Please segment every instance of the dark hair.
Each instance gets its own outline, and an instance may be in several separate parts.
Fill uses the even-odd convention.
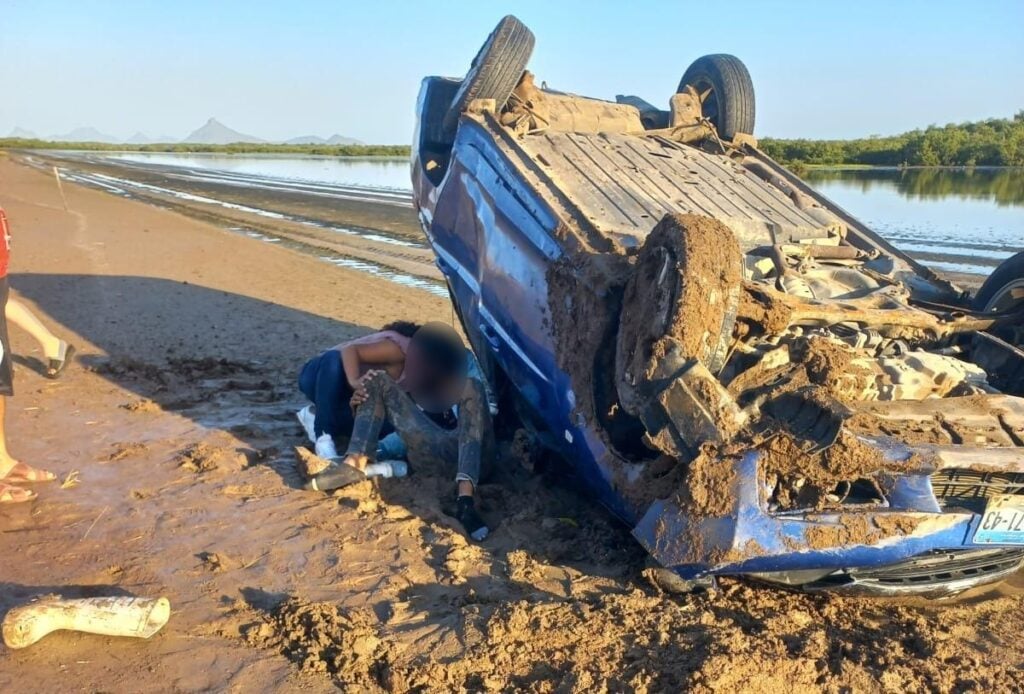
[[[411,339],[417,331],[421,328],[420,324],[411,321],[397,320],[382,326],[381,331],[391,331],[396,332]]]
[[[439,376],[446,378],[464,376],[468,368],[468,360],[465,346],[461,338],[455,330],[446,324],[438,322],[430,322],[421,327],[412,335],[412,341],[429,365],[437,371]]]

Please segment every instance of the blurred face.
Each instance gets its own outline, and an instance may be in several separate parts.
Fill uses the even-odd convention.
[[[466,382],[466,376],[446,374],[434,365],[417,343],[411,342],[406,354],[406,387],[420,406],[427,411],[438,412],[446,410],[458,402]]]
[[[464,356],[465,347],[456,347],[432,336],[425,336],[422,343],[415,336],[406,353],[406,387],[420,406],[429,411],[441,411],[448,409],[459,401],[466,384],[466,377],[464,373],[451,373],[460,356]],[[454,349],[458,350],[455,355],[449,353]]]

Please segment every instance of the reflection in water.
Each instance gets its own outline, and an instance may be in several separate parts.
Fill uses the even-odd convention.
[[[970,169],[891,169],[845,170],[811,169],[803,177],[812,184],[829,181],[841,181],[858,186],[865,193],[877,186],[893,188],[908,198],[929,198],[938,199],[950,197],[973,199],[991,200],[1000,205],[1024,205],[1024,168],[997,169],[989,168]]]
[[[813,169],[804,178],[816,189],[904,251],[940,270],[988,274],[1002,260],[1024,248],[1024,169],[981,169],[969,170],[923,169],[901,170],[889,169],[845,170]]]

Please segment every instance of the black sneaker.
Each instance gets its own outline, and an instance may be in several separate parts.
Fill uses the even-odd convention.
[[[466,495],[458,496],[455,517],[463,526],[465,530],[472,540],[479,542],[485,540],[489,533],[489,529],[484,521],[475,509],[474,500],[472,496]]]

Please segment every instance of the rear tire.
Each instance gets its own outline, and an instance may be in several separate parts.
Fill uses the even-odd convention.
[[[1006,310],[1023,301],[1024,299],[1014,299],[1011,294],[1014,290],[1024,290],[1024,252],[1020,252],[1002,262],[987,279],[973,299],[973,305],[976,310],[988,312],[998,310]]]
[[[534,47],[534,34],[514,16],[508,15],[501,20],[489,36],[474,59],[467,74],[455,95],[443,122],[443,130],[449,135],[449,141],[454,138],[460,116],[474,99],[494,99],[499,110],[503,107],[522,76]]]
[[[716,128],[721,139],[732,140],[738,133],[753,134],[755,121],[755,100],[752,80],[746,67],[737,57],[727,54],[713,54],[700,57],[689,66],[680,82],[677,93],[683,93],[688,85],[693,87],[702,98],[702,113]]]

